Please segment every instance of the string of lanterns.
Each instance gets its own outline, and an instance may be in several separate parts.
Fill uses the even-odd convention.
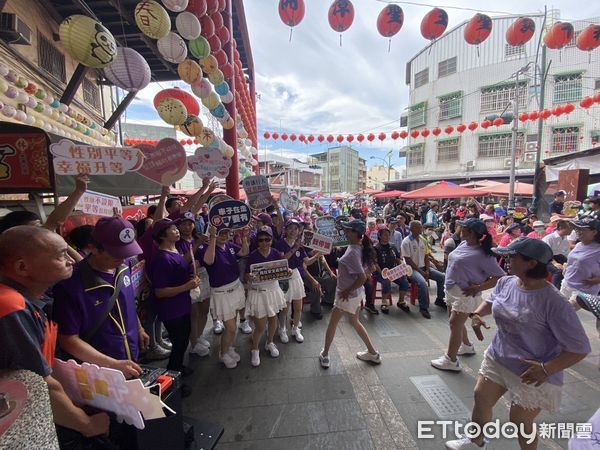
[[[491,120],[484,120],[480,122],[473,121],[468,124],[448,125],[443,129],[439,127],[431,128],[414,129],[410,132],[405,130],[388,133],[381,132],[377,134],[372,133],[364,134],[320,134],[316,135],[310,134],[282,133],[265,131],[262,137],[266,140],[298,141],[307,144],[311,144],[316,141],[320,143],[327,142],[331,144],[336,141],[341,144],[345,141],[351,143],[355,140],[360,143],[365,141],[372,142],[376,140],[383,141],[390,139],[394,140],[411,138],[416,139],[421,137],[426,138],[430,136],[439,137],[442,133],[449,135],[456,133],[462,134],[467,130],[474,132],[479,128],[486,130],[492,126],[499,127],[506,124],[502,117],[498,117]],[[576,109],[574,103],[558,104],[552,109],[545,109],[541,111],[522,112],[517,119],[522,123],[529,121],[546,120],[550,118],[572,113]],[[583,109],[588,109],[596,104],[600,106],[600,91],[591,96],[584,97],[578,104]]]

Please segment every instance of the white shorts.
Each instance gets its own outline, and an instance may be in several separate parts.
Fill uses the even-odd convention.
[[[560,406],[562,395],[562,386],[552,384],[547,382],[538,387],[528,384],[522,383],[520,377],[510,370],[489,356],[486,350],[479,372],[479,374],[506,388],[511,402],[527,409],[535,409],[540,408],[550,412],[554,412],[558,410]]]
[[[211,288],[211,313],[214,318],[223,321],[231,320],[236,318],[236,312],[246,307],[245,306],[246,300],[244,288],[239,278],[231,283],[217,288]]]
[[[364,287],[359,288],[359,294],[353,297],[349,297],[348,299],[344,300],[339,297],[340,292],[336,290],[336,293],[334,302],[334,306],[341,310],[349,313],[354,315],[357,314],[362,302],[365,300],[365,296]]]
[[[474,312],[481,303],[482,297],[480,293],[475,296],[465,296],[459,286],[455,285],[446,290],[446,303],[451,307],[453,311],[470,314]]]
[[[248,291],[246,312],[246,316],[260,318],[276,316],[279,312],[287,306],[284,294],[279,285],[278,281],[269,281],[256,286],[249,286]]]
[[[210,286],[208,273],[205,267],[200,267],[197,272],[197,274],[200,279],[199,293],[193,294],[191,291],[192,304],[200,303],[211,298],[211,290]]]
[[[292,275],[289,281],[289,287],[285,295],[286,302],[289,303],[293,300],[302,300],[306,295],[302,278],[298,269],[297,268],[292,270]]]
[[[575,290],[571,288],[563,281],[561,285],[560,293],[568,300],[574,300],[576,297],[579,291]]]

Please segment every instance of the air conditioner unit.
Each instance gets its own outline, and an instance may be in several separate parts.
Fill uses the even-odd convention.
[[[0,16],[0,38],[9,44],[31,45],[31,30],[16,14],[8,13],[2,13]]]
[[[535,162],[537,153],[528,151],[529,152],[525,152],[523,156],[523,161],[526,162]]]
[[[537,150],[537,143],[535,142],[528,142],[526,145],[526,152],[536,152]]]
[[[475,161],[473,160],[469,161],[467,161],[466,166],[466,171],[473,171],[475,168]]]
[[[504,163],[503,165],[504,169],[510,169],[512,165],[512,159],[510,158],[506,158],[504,159]],[[519,160],[516,160],[515,163],[515,167],[519,167]]]

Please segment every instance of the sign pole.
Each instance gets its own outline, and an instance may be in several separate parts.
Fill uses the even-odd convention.
[[[238,168],[237,145],[237,135],[236,126],[233,126],[230,130],[223,129],[223,140],[234,149],[234,154],[231,159],[232,163],[226,181],[226,191],[229,196],[235,199],[239,199],[239,179]],[[234,121],[237,121],[237,117],[236,98],[235,94],[237,87],[235,83],[235,70],[236,66],[234,62],[234,50],[231,38],[225,47],[225,51],[228,61],[234,68],[232,77],[226,80],[230,87],[231,92],[234,93],[232,101],[224,106]],[[225,26],[229,31],[231,36],[233,36],[232,4],[232,0],[227,0],[224,18]],[[243,90],[243,86],[238,87]]]

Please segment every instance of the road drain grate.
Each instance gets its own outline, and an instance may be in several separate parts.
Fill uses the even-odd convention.
[[[430,375],[426,376],[420,376],[410,377],[410,379],[433,410],[440,419],[468,420],[471,415],[471,411],[467,409],[463,402],[457,397],[443,380],[437,375]]]

